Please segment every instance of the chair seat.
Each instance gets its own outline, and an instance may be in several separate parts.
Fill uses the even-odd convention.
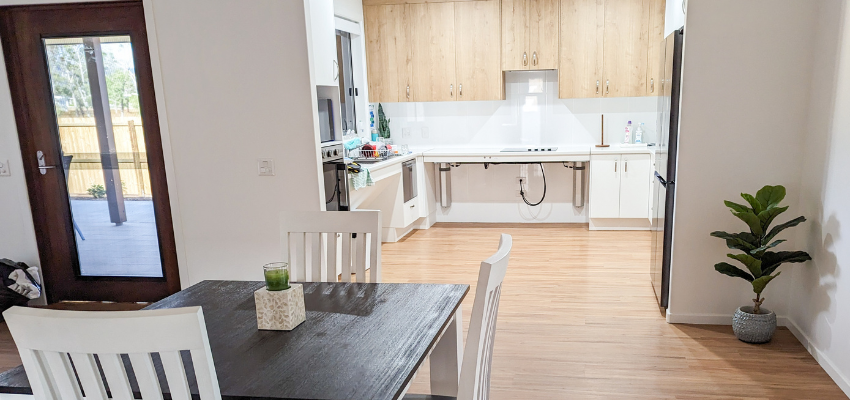
[[[436,395],[416,394],[405,394],[402,400],[456,400],[456,397]]]

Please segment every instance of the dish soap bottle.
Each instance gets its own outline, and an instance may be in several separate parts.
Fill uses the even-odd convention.
[[[640,124],[635,131],[635,136],[634,134],[635,139],[633,143],[638,144],[642,143],[642,137],[645,130],[645,125],[644,123],[640,123]]]
[[[628,121],[628,122],[625,128],[625,135],[623,143],[626,144],[630,144],[631,142],[632,121]]]

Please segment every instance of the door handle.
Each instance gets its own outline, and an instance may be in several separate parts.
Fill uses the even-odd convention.
[[[337,81],[339,77],[339,71],[338,64],[337,60],[333,60],[334,77],[334,81]]]
[[[38,167],[41,174],[44,175],[47,173],[47,169],[54,169],[58,167],[59,166],[50,166],[46,165],[44,158],[44,153],[40,150],[38,151],[37,152],[37,157]]]
[[[527,66],[528,65],[527,58],[527,54],[525,51],[523,54],[523,66]]]
[[[624,172],[628,172],[628,162],[627,160],[623,163],[625,164],[624,167]]]
[[[354,88],[354,96],[359,96],[359,93],[357,88]]]
[[[536,51],[534,51],[532,57],[532,64],[533,66],[537,66],[538,64],[537,56]]]
[[[614,172],[616,173],[618,169],[618,161],[615,161],[614,168]]]
[[[655,177],[663,187],[667,187],[668,182],[662,178],[660,174],[656,171],[655,170],[654,175]]]

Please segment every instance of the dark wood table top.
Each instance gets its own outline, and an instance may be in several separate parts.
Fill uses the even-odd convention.
[[[304,283],[307,320],[290,332],[257,330],[253,292],[263,286],[264,282],[226,281],[204,281],[151,305],[145,309],[202,306],[212,353],[223,398],[334,399],[391,399],[399,397],[437,341],[439,334],[449,322],[469,289],[469,285],[369,283]],[[0,393],[32,394],[24,370],[21,366],[0,374]],[[189,380],[195,394],[194,377],[190,372]],[[184,355],[184,361],[188,364],[192,361]]]

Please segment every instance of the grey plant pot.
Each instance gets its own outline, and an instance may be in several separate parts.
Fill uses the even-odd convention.
[[[734,314],[732,323],[733,331],[738,339],[745,342],[757,344],[766,343],[770,341],[776,329],[777,323],[775,312],[762,307],[759,314],[753,314],[753,306],[744,306],[738,308]]]

